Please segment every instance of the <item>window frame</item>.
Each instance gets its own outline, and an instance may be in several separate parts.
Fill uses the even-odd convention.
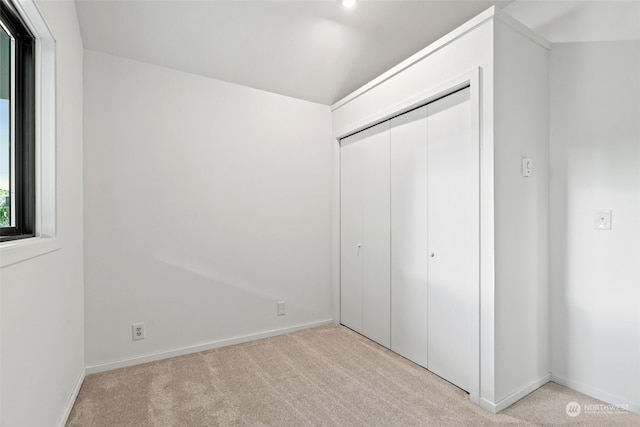
[[[0,242],[34,237],[36,233],[36,39],[19,13],[10,2],[0,1],[0,19],[14,39],[14,61],[12,65],[13,77],[12,104],[14,140],[13,163],[16,167],[13,173],[14,185],[14,211],[15,225],[7,227],[0,227]]]

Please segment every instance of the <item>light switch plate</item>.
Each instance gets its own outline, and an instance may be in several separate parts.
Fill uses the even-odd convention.
[[[611,230],[612,226],[612,210],[599,210],[594,213],[594,230]]]
[[[525,177],[530,177],[532,176],[532,172],[533,164],[532,159],[528,158],[524,157],[526,158],[522,158],[522,176]]]

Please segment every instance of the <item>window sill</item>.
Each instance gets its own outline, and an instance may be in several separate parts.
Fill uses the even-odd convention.
[[[58,238],[46,237],[34,237],[20,240],[8,241],[0,244],[0,268],[2,268],[35,258],[62,249]]]

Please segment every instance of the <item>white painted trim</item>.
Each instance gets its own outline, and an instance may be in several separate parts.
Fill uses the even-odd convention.
[[[452,42],[461,37],[495,16],[496,12],[496,6],[491,6],[490,8],[468,21],[423,49],[381,75],[335,103],[330,107],[332,112],[378,86],[428,56],[441,49]]]
[[[472,172],[476,175],[478,184],[473,196],[473,202],[477,208],[477,221],[474,225],[473,233],[477,236],[477,256],[474,266],[469,266],[477,272],[477,280],[474,284],[473,290],[470,296],[472,302],[469,316],[469,323],[471,323],[469,365],[469,398],[471,402],[478,404],[480,396],[481,366],[481,295],[482,283],[481,279],[482,253],[481,247],[482,237],[482,214],[481,210],[482,190],[482,176],[481,172],[482,164],[482,132],[481,109],[482,102],[481,75],[481,68],[477,68],[459,77],[468,79],[470,87],[471,133],[475,138],[476,142],[473,146],[473,156],[477,161]]]
[[[133,357],[86,367],[86,374],[88,375],[137,365],[194,353],[247,342],[290,333],[311,328],[335,323],[333,319],[324,320],[295,326],[286,328],[278,329],[226,339],[186,347]]]
[[[62,416],[60,421],[58,424],[59,427],[64,427],[66,424],[76,401],[81,387],[84,381],[86,374],[85,369],[82,369],[81,373],[77,379],[74,387],[72,392],[69,397]]]
[[[35,258],[61,249],[60,243],[59,239],[53,238],[47,238],[36,237],[32,238],[5,242],[0,245],[0,268],[2,268]]]
[[[618,404],[621,405],[628,405],[629,411],[640,415],[640,402],[633,402],[623,398],[621,398],[609,392],[600,389],[600,388],[554,375],[552,373],[551,377],[551,381],[569,388],[573,390],[603,401],[603,402],[614,405]]]
[[[532,382],[523,388],[511,394],[494,404],[485,399],[480,399],[479,403],[482,408],[490,412],[495,414],[503,410],[532,392],[551,381],[551,373],[547,373],[546,375]]]
[[[46,21],[42,16],[42,14],[35,0],[20,0],[12,2],[12,3],[25,20],[28,27],[39,37],[43,34],[45,34],[53,40],[52,33]]]
[[[352,123],[346,128],[341,129],[334,134],[334,138],[338,140],[367,128],[383,122],[420,106],[425,105],[434,100],[447,95],[470,84],[474,73],[479,75],[479,68],[476,69],[451,78],[451,79],[436,85],[397,104],[386,107],[378,112],[355,123]]]
[[[341,274],[341,244],[340,246],[341,226],[340,212],[341,208],[341,189],[340,146],[338,138],[332,137],[330,142],[331,146],[332,164],[333,172],[332,176],[331,211],[332,236],[331,247],[331,270],[332,274],[331,279],[332,314],[336,324],[340,324],[341,320],[340,292]]]
[[[483,398],[480,398],[478,402],[479,406],[485,410],[494,414],[498,413],[497,412],[496,405]]]

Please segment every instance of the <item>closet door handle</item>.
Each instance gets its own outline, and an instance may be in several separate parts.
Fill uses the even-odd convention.
[[[362,243],[357,243],[356,245],[357,249],[357,253],[358,257],[360,255],[361,247],[362,247]]]
[[[433,252],[431,252],[430,255],[431,258],[434,258],[435,257],[435,253]]]

